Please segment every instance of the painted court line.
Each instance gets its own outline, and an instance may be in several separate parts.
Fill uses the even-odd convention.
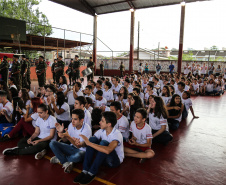
[[[104,184],[109,185],[117,185],[115,184],[105,180],[98,177],[95,177],[94,181],[95,180],[96,180]],[[74,171],[78,173],[82,173],[80,172],[82,171],[76,168],[73,168],[73,172]],[[49,160],[52,158],[46,155],[43,157]],[[63,164],[58,164],[61,165]]]

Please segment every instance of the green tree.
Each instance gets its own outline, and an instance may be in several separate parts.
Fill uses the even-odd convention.
[[[195,60],[193,58],[193,54],[194,53],[190,52],[187,54],[183,54],[182,56],[182,60],[189,61]]]
[[[0,15],[4,17],[15,19],[22,20],[27,22],[26,27],[26,33],[29,34],[37,35],[42,36],[47,36],[53,34],[52,29],[46,16],[46,15],[39,11],[39,9],[34,7],[35,6],[39,5],[40,1],[41,0],[1,0],[0,3]],[[41,26],[44,25],[46,26]]]
[[[214,45],[209,49],[212,50],[218,50],[218,47],[215,45]]]

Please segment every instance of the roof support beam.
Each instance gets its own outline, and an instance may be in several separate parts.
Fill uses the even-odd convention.
[[[94,69],[94,74],[96,74],[96,70],[97,56],[96,52],[97,50],[97,15],[95,15],[94,18],[93,27],[94,25],[93,30],[93,59],[95,69],[94,67],[93,71]]]
[[[90,6],[89,2],[88,4],[86,0],[79,0],[86,8],[90,13],[94,16],[96,12],[95,11],[92,6]]]
[[[130,48],[129,63],[129,72],[130,74],[133,70],[133,66],[134,52],[134,32],[135,16],[135,10],[133,11],[131,11],[131,21],[130,36]]]

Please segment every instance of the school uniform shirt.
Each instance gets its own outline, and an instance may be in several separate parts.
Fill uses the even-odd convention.
[[[75,103],[75,99],[73,95],[73,90],[70,90],[67,94],[68,104],[70,105],[74,105]]]
[[[94,96],[98,90],[96,87],[95,87],[93,91]],[[101,90],[103,91],[103,89],[98,89]]]
[[[26,102],[26,106],[29,105],[30,105],[31,101],[32,100],[27,100]]]
[[[91,129],[89,125],[85,123],[83,123],[82,127],[79,129],[78,130],[75,126],[74,128],[71,122],[68,127],[68,131],[69,135],[73,138],[76,138],[80,140],[80,142],[83,142],[84,141],[82,137],[81,138],[80,134],[85,136],[89,139],[91,137],[92,133]],[[82,147],[77,149],[80,149],[78,150],[86,151],[86,147]]]
[[[127,118],[123,115],[118,119],[117,118],[117,122],[114,128],[118,129],[122,134],[123,137],[127,139],[129,138],[129,123]]]
[[[174,94],[178,94],[182,99],[183,92],[185,91],[182,92],[178,90],[174,92],[176,93]]]
[[[178,91],[178,86],[176,82],[173,86],[174,86],[175,92]]]
[[[121,110],[123,110],[122,104],[121,99],[120,101],[118,95],[115,100],[116,101],[120,102],[121,106]],[[129,101],[127,99],[123,99],[122,102],[123,100],[124,105]]]
[[[30,92],[28,93],[30,98],[34,98],[35,96],[33,92],[32,91],[28,91]]]
[[[113,93],[113,89],[114,90],[118,93],[119,93],[120,89],[122,86],[118,84],[116,88],[114,84],[111,89]],[[116,99],[117,94],[114,94],[114,99]]]
[[[134,137],[135,137],[138,139],[135,141],[139,144],[145,144],[147,143],[147,139],[149,139],[153,138],[152,133],[151,127],[146,123],[144,124],[143,128],[137,128],[137,126],[134,121],[133,121],[130,126],[130,132],[132,132]]]
[[[127,118],[129,121],[130,119],[130,106],[131,106],[129,102],[127,102],[125,106],[128,107],[129,107],[129,109],[127,113],[128,113]]]
[[[108,111],[110,111],[110,108],[107,106],[105,106],[105,112]]]
[[[84,123],[86,123],[91,127],[92,127],[91,124],[91,114],[85,107],[84,112],[85,116],[84,117]]]
[[[206,89],[207,92],[212,92],[214,87],[214,85],[212,84],[207,84]]]
[[[162,80],[159,80],[160,86],[161,91],[162,90],[164,86],[164,84]]]
[[[87,110],[91,113],[89,114],[92,114],[93,109],[94,108],[90,106]]]
[[[95,102],[94,107],[98,107],[105,106],[107,105],[107,101],[103,96],[101,100],[97,100],[96,98]]]
[[[3,105],[4,104],[0,103],[0,111],[5,110],[6,110],[6,112],[8,116],[12,115],[13,111],[13,106],[11,102],[10,101],[6,101],[8,102],[3,106]]]
[[[71,119],[70,113],[70,109],[69,105],[65,102],[61,107],[60,109],[62,109],[65,111],[63,113],[59,115],[55,112],[56,116],[56,118],[62,121],[70,121]],[[59,105],[57,105],[56,106],[59,110]],[[51,103],[52,107],[53,109],[53,106]]]
[[[170,130],[168,128],[168,124],[167,119],[163,118],[162,114],[160,117],[160,118],[154,115],[154,113],[149,113],[149,123],[150,127],[154,130],[159,130],[162,128],[160,127],[166,125],[166,131]]]
[[[193,87],[195,91],[199,91],[199,84],[197,83],[198,84],[193,83]]]
[[[109,90],[106,91],[105,89],[103,92],[103,96],[107,101],[114,100],[113,92],[110,88]],[[107,102],[108,107],[110,104],[110,102]]]
[[[139,95],[139,97],[140,97],[143,104],[144,104],[144,93],[141,92]]]
[[[55,127],[56,122],[57,124],[56,118],[50,115],[49,116],[47,119],[48,120],[43,120],[42,118],[38,117],[35,124],[36,124],[36,127],[39,127],[40,131],[38,138],[42,139],[48,137],[50,134],[50,129],[54,129]],[[57,135],[55,131],[54,139],[53,137],[52,141],[57,139]]]
[[[169,97],[161,96],[161,97],[163,100],[166,106],[168,103],[170,103],[170,102],[172,98],[171,96]]]
[[[148,93],[148,91],[145,95],[144,99],[147,100],[148,100],[149,96],[152,95],[158,96],[156,92],[154,92],[151,94]]]
[[[186,99],[182,99],[182,104],[183,102],[185,109],[186,107],[187,113],[192,105],[192,102],[190,98]]]
[[[142,82],[142,88],[144,92],[147,86],[148,82],[146,83]]]
[[[96,98],[95,100],[95,95],[91,93],[90,95],[85,95],[85,97],[90,97],[91,98],[93,103],[95,103]]]
[[[185,91],[189,91],[190,87],[189,85],[185,85],[185,90],[184,88]]]
[[[34,113],[31,115],[32,121],[33,128],[34,127],[36,127],[36,122],[39,116],[38,113]]]
[[[186,76],[190,71],[190,66],[185,66],[184,73]]]
[[[62,91],[63,93],[67,91],[67,85],[65,84],[61,84],[58,89],[64,89]]]
[[[132,93],[133,91],[133,86],[131,85],[129,85],[128,89],[127,87],[128,93]]]
[[[81,92],[83,91],[78,90],[80,91],[76,92],[77,94],[77,96],[83,96],[85,95]]]
[[[123,137],[120,131],[115,128],[113,128],[112,132],[108,135],[106,134],[106,130],[104,129],[99,129],[94,135],[95,137],[99,139],[108,141],[110,143],[115,140],[118,141],[118,144],[116,148],[115,149],[116,152],[120,161],[120,163],[122,163],[124,158],[124,152],[123,141]]]
[[[207,67],[205,66],[206,67],[202,66],[201,69],[201,74],[206,74]]]

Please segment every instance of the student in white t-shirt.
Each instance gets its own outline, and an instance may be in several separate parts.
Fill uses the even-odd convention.
[[[113,84],[111,89],[112,89],[114,97],[115,100],[116,98],[116,97],[120,90],[121,86],[120,84],[119,86],[118,80],[119,82],[119,78],[118,77],[114,77],[113,76],[112,81]]]
[[[0,123],[9,123],[8,119],[6,118],[8,118],[12,119],[13,107],[11,102],[7,100],[7,92],[5,91],[0,91]]]
[[[31,99],[30,107],[27,107],[26,109],[26,113],[24,114],[19,108],[19,112],[21,111],[21,114],[23,114],[23,116],[15,126],[9,133],[10,134],[5,134],[4,137],[0,138],[0,141],[6,141],[11,139],[17,136],[21,129],[24,137],[29,136],[30,136],[34,133],[36,125],[35,126],[36,121],[39,116],[37,112],[37,110],[38,106],[42,103],[41,99],[38,97],[36,97]],[[30,114],[29,115],[29,110],[30,108],[34,111]]]
[[[80,88],[81,90],[81,83],[79,82],[75,82],[75,84],[73,88],[73,95],[75,99],[80,96],[84,96],[85,95],[81,92]]]
[[[93,110],[92,103],[93,105],[93,100],[89,97],[86,97],[86,99],[87,103],[86,103],[85,107],[90,113],[91,115]]]
[[[16,81],[14,77],[10,77],[12,78],[9,78],[8,82],[9,86],[9,88],[13,87],[14,88],[17,90],[17,88],[15,84]]]
[[[177,93],[182,99],[183,91],[184,93],[185,83],[184,82],[180,82],[177,84],[178,90],[175,91],[176,95]]]
[[[41,159],[45,155],[47,151],[45,150],[48,148],[50,140],[56,140],[57,136],[55,130],[56,118],[51,115],[50,114],[49,107],[44,104],[39,105],[39,106],[37,111],[39,115],[39,117],[36,121],[36,126],[35,131],[31,137],[29,139],[25,138],[21,139],[18,143],[18,147],[14,148],[10,148],[6,149],[3,151],[3,155],[20,155],[35,154],[36,152],[35,159]]]
[[[67,80],[65,76],[61,76],[59,79],[59,83],[58,92],[61,92],[65,93],[66,92],[68,87],[67,86]]]
[[[102,90],[98,90],[95,95],[96,101],[95,99],[94,109],[95,107],[99,107],[106,106],[107,105],[107,101],[103,96],[103,91]]]
[[[196,77],[193,82],[192,87],[190,90],[191,94],[194,95],[198,95],[199,91],[199,82],[198,84]]]
[[[115,101],[114,100],[113,91],[111,90],[112,84],[108,81],[106,81],[104,87],[103,93],[103,97],[107,100],[107,105],[109,106],[111,102]]]
[[[24,107],[28,106],[29,104],[30,106],[30,98],[28,93],[26,89],[24,88],[23,88],[19,91],[18,96],[19,97],[23,100],[24,104]]]
[[[123,142],[123,138],[121,132],[114,128],[117,122],[117,119],[115,113],[111,112],[105,112],[102,114],[102,118],[100,122],[100,130],[97,131],[94,135],[94,136],[89,139],[85,136],[84,135],[80,135],[83,139],[87,146],[86,152],[83,164],[83,168],[82,173],[81,173],[75,178],[73,182],[76,183],[84,184],[88,184],[94,179],[98,172],[100,166],[104,163],[108,166],[111,167],[116,167],[120,165],[123,161],[124,157]],[[93,162],[93,159],[93,158],[95,154],[95,158]]]
[[[147,111],[143,108],[138,108],[140,109],[137,109],[134,117],[134,121],[131,123],[130,127],[130,131],[132,134],[132,136],[128,143],[125,143],[124,146],[125,156],[140,158],[140,163],[143,163],[145,159],[154,157],[155,153],[154,152],[151,148],[152,138],[152,134],[151,127],[146,123],[145,123],[147,115]],[[138,151],[137,150],[137,149],[141,151],[140,152]]]
[[[74,109],[81,109],[83,110],[85,114],[84,118],[84,122],[87,123],[92,129],[91,122],[91,115],[89,111],[85,108],[85,106],[87,102],[85,97],[84,96],[80,96],[76,98],[74,106]]]
[[[148,104],[148,100],[150,95],[154,95],[157,96],[157,93],[153,91],[153,84],[151,83],[150,82],[147,86],[146,90],[147,88],[147,90],[145,94],[144,101],[146,106]]]
[[[88,97],[92,99],[92,107],[95,102],[95,96],[96,95],[92,94],[92,86],[91,85],[87,85],[84,92],[85,92],[85,97]]]
[[[161,97],[162,98],[165,105],[167,105],[170,101],[172,97],[171,94],[169,87],[170,86],[165,85],[167,86],[164,86],[162,90]]]
[[[53,111],[54,113],[55,111],[56,118],[58,123],[63,124],[64,124],[65,128],[67,128],[71,121],[70,111],[70,107],[69,106],[65,101],[65,97],[63,92],[57,92],[56,97],[57,98],[52,98],[50,102],[49,100],[48,103],[50,107]]]
[[[116,114],[117,120],[117,125],[116,123],[115,128],[119,130],[122,134],[123,138],[124,141],[128,141],[129,135],[129,124],[128,120],[125,116],[120,113],[121,109],[121,104],[118,102],[112,102],[110,106],[110,110]]]
[[[83,161],[86,149],[85,144],[82,137],[80,136],[81,134],[87,137],[88,138],[90,138],[92,134],[90,126],[88,124],[84,123],[84,111],[80,109],[76,109],[72,111],[72,121],[68,127],[67,131],[64,134],[64,125],[61,125],[58,123],[55,124],[57,132],[58,132],[58,136],[65,142],[69,141],[71,143],[69,144],[68,144],[56,141],[51,141],[49,145],[55,155],[55,156],[50,159],[50,163],[59,163],[63,164],[64,172],[69,173],[72,171],[73,167],[73,163],[77,163]]]
[[[130,83],[130,81],[127,77],[124,82],[124,86],[127,88],[128,92],[128,93],[132,93],[133,91],[133,87]]]
[[[150,103],[147,112],[149,113],[148,118],[149,116],[149,124],[152,129],[153,138],[152,141],[154,143],[161,143],[165,145],[170,141],[174,138],[173,137],[169,132],[167,119],[168,115],[168,112],[163,101],[161,97],[154,96],[150,101]]]
[[[97,80],[97,82],[94,89],[93,90],[93,94],[95,95],[98,90],[102,90],[102,81],[101,80]]]
[[[182,114],[182,119],[186,119],[188,115],[189,109],[190,109],[193,116],[193,118],[200,118],[197,116],[195,116],[194,111],[192,106],[192,102],[190,98],[190,93],[187,91],[186,90],[183,94],[182,98],[182,102],[184,105],[184,110]]]
[[[116,101],[120,102],[122,111],[124,109],[126,104],[128,100],[127,99],[128,95],[128,91],[126,87],[122,86],[115,100]]]

